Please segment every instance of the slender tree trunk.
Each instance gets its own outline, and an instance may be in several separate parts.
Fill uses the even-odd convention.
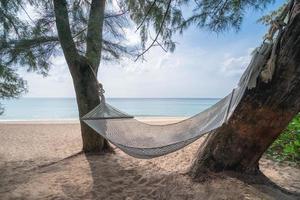
[[[277,57],[276,68],[271,81],[267,84],[259,79],[257,85],[254,89],[247,90],[239,105],[227,123],[214,133],[208,136],[202,149],[199,149],[198,154],[190,170],[189,174],[194,178],[200,178],[205,176],[204,172],[211,171],[216,172],[224,170],[230,170],[244,173],[255,174],[259,173],[259,160],[263,154],[267,149],[286,127],[290,121],[300,110],[300,1],[296,0],[294,6],[291,19],[282,35],[277,52]]]

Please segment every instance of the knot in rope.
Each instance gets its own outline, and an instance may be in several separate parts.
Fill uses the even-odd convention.
[[[105,103],[105,95],[104,97],[105,89],[104,91],[103,86],[98,80],[97,75],[95,71],[91,65],[89,63],[88,66],[92,73],[94,78],[97,83],[98,90],[98,94],[102,103]]]
[[[105,102],[105,96],[104,98],[105,89],[104,91],[103,86],[100,82],[99,83],[97,79],[98,85],[98,90],[101,102]]]

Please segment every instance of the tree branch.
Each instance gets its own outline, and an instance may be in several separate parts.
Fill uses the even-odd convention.
[[[2,15],[8,20],[9,20],[9,21],[13,27],[13,28],[15,31],[15,32],[20,39],[20,35],[18,29],[13,20],[0,9]]]
[[[69,66],[73,66],[74,62],[78,57],[78,53],[71,33],[68,14],[67,4],[66,0],[53,0],[54,4],[54,9],[56,21],[56,24],[59,40],[62,47],[65,58]]]
[[[166,52],[168,51],[163,47],[163,45],[157,40],[156,39],[157,46],[161,47],[162,50]],[[150,38],[153,42],[154,40],[151,36],[150,34]],[[154,45],[153,44],[153,46],[154,46]]]
[[[95,72],[97,72],[99,64],[100,64],[101,54],[102,37],[104,18],[105,4],[105,0],[93,0],[91,4],[90,14],[89,16],[88,25],[86,46],[87,44],[86,52],[86,56],[90,63],[91,62],[93,68],[94,68]]]
[[[157,41],[158,38],[161,32],[165,21],[171,5],[172,0],[169,0],[166,11],[164,14],[161,24],[155,38],[154,39],[149,47],[140,54],[139,54],[135,60],[136,61],[148,51],[154,46]]]
[[[137,28],[136,30],[137,32],[144,23],[151,10],[154,6],[157,0],[154,0],[147,12],[144,17],[142,21],[138,27]]]
[[[33,19],[31,17],[23,6],[20,2],[16,1],[16,2],[21,8],[27,16],[32,23],[35,23]],[[15,2],[14,0],[13,2]]]
[[[108,18],[118,17],[123,15],[127,13],[128,12],[124,11],[123,12],[115,14],[109,15],[105,15],[104,17],[105,19]]]
[[[87,27],[84,28],[78,32],[74,35],[73,34],[73,38],[75,38],[79,36],[81,34],[87,30]]]
[[[52,37],[48,36],[50,37],[42,37],[38,38],[28,39],[12,40],[8,41],[8,48],[11,48],[9,47],[14,46],[14,49],[22,48],[26,48],[27,49],[32,48],[32,46],[40,45],[41,44],[51,42],[59,42],[59,41],[58,37],[50,36]],[[5,49],[6,49],[4,45],[4,48],[0,48],[0,52]]]

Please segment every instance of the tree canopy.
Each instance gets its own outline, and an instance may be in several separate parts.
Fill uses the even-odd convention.
[[[51,59],[61,54],[61,50],[58,36],[55,25],[56,21],[55,18],[53,0],[18,0],[14,1],[6,0],[0,0],[0,81],[0,99],[18,96],[27,89],[25,81],[15,72],[19,68],[24,68],[28,71],[33,71],[45,76],[47,75],[51,66]],[[106,7],[104,19],[104,30],[102,36],[102,47],[101,56],[103,61],[116,61],[125,56],[133,56],[136,48],[126,44],[125,29],[129,27],[129,23],[127,14],[122,7],[110,2]],[[71,1],[67,1],[67,8],[72,36],[77,50],[80,55],[85,55],[88,42],[94,42],[88,34],[88,23],[95,19],[89,20],[89,15],[91,7],[91,2],[87,0],[75,0]]]
[[[40,73],[46,75],[51,64],[50,60],[51,56],[55,56],[59,54],[59,44],[55,24],[54,7],[51,0],[18,0],[14,1],[4,0],[0,0],[1,6],[0,12],[1,18],[1,41],[2,43],[0,51],[3,59],[1,60],[5,66],[10,66],[13,64],[20,64],[26,66],[30,70],[38,71]],[[103,44],[103,54],[102,58],[106,60],[113,60],[118,59],[122,56],[130,53],[130,50],[124,44],[125,39],[124,29],[129,26],[125,11],[110,4],[106,10],[104,25]],[[68,1],[67,6],[72,35],[78,50],[82,55],[86,52],[87,33],[87,28],[89,16],[90,2],[83,0],[76,0],[74,1]]]

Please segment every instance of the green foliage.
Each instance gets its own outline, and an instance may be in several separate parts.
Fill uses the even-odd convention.
[[[284,4],[278,8],[279,9],[274,10],[258,19],[257,22],[263,24],[267,26],[269,26],[273,20],[281,14],[287,4],[286,2],[285,4]]]
[[[46,75],[49,69],[51,63],[50,58],[53,54],[58,43],[57,41],[48,41],[44,42],[39,38],[48,36],[49,34],[41,30],[38,18],[36,22],[30,17],[28,17],[28,13],[25,9],[26,6],[31,5],[33,6],[33,1],[25,1],[19,0],[15,1],[1,0],[0,3],[0,44],[1,42],[0,51],[0,64],[7,67],[12,68],[18,64],[23,67],[27,67],[27,71],[36,71],[44,75]]]
[[[5,99],[18,97],[21,93],[26,92],[26,82],[21,78],[18,75],[14,70],[6,67],[7,66],[0,65],[0,99]],[[4,112],[4,108],[3,108],[0,103],[0,115]]]
[[[14,1],[6,0],[0,0],[0,34],[1,44],[0,48],[1,64],[7,66],[11,66],[19,64],[31,71],[36,71],[46,76],[51,66],[50,58],[60,55],[59,42],[55,26],[55,18],[53,10],[53,4],[52,0],[18,0]],[[132,56],[136,48],[126,44],[126,38],[123,30],[129,26],[127,14],[121,8],[117,8],[108,3],[105,14],[103,39],[102,48],[102,59],[109,61],[114,61],[126,56]],[[72,32],[73,38],[79,53],[85,55],[86,45],[87,29],[89,17],[90,5],[90,1],[84,0],[75,0],[73,1],[67,1],[67,7],[69,14],[70,27]]]
[[[289,161],[294,162],[298,164],[300,164],[300,114],[298,114],[290,123],[286,129],[274,142],[269,148],[266,153],[269,156],[274,159],[278,161]]]
[[[189,0],[178,0],[174,1],[170,0],[166,1],[159,1],[155,0],[151,1],[140,0],[142,1],[130,0],[125,0],[123,5],[125,9],[129,10],[130,16],[133,21],[137,24],[142,42],[142,46],[145,50],[146,43],[149,39],[154,41],[154,37],[151,36],[150,29],[151,27],[161,38],[162,42],[161,42],[165,49],[172,51],[175,49],[175,44],[172,40],[173,33],[177,31],[176,30],[184,20],[183,18],[181,6],[186,4]]]
[[[191,16],[182,24],[182,28],[187,28],[192,24],[196,24],[200,28],[206,28],[209,30],[216,32],[221,32],[231,28],[239,30],[245,14],[248,9],[263,10],[268,4],[273,2],[273,0],[238,0],[240,1],[234,0],[197,0],[195,8],[192,16]]]

